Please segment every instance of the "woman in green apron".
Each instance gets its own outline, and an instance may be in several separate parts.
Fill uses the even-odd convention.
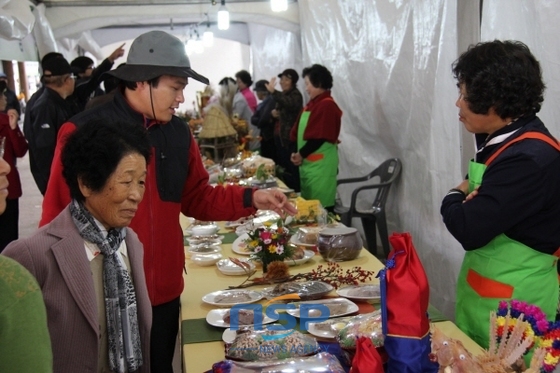
[[[291,160],[299,169],[302,197],[309,200],[314,199],[319,200],[324,208],[331,210],[334,206],[335,202],[337,173],[338,169],[338,137],[340,133],[342,111],[339,108],[331,96],[332,80],[332,75],[326,67],[316,64],[303,70],[303,75],[307,91],[311,100],[304,108],[291,132],[291,140],[297,142],[297,152],[291,155]]]
[[[490,310],[497,309],[499,300],[517,299],[539,306],[550,320],[554,320],[558,302],[557,251],[560,247],[560,146],[537,116],[543,100],[544,85],[539,63],[522,42],[496,41],[477,44],[461,55],[452,68],[460,90],[456,105],[459,109],[459,119],[469,132],[482,136],[484,141],[479,144],[474,160],[470,164],[468,178],[450,191],[443,200],[441,208],[444,223],[450,232],[461,244],[466,251],[457,283],[456,324],[482,347],[488,348]]]

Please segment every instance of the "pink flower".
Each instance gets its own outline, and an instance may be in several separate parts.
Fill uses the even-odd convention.
[[[284,249],[283,245],[279,245],[277,248],[276,253],[280,255],[284,253]]]
[[[266,240],[270,240],[272,238],[272,234],[270,232],[266,231],[265,231],[260,234],[260,238],[264,241]]]
[[[254,252],[257,253],[261,251],[262,251],[262,247],[261,246],[257,246],[256,248],[255,246]]]
[[[268,245],[269,244],[272,242],[272,239],[265,239],[263,240],[264,244]]]

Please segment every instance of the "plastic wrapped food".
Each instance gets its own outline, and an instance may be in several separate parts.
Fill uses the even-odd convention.
[[[333,355],[328,353],[322,352],[313,356],[275,361],[241,362],[226,360],[213,364],[212,372],[217,373],[249,373],[253,372],[258,373],[282,373],[305,372],[313,373],[317,372],[345,373],[345,372],[337,358]]]
[[[347,325],[338,332],[338,336],[336,338],[340,345],[344,349],[352,349],[356,347],[356,340],[360,337],[365,337],[370,338],[375,347],[380,347],[384,345],[384,337],[382,331],[382,322],[381,311],[377,310],[372,313],[364,314],[356,316],[350,320]]]
[[[271,299],[280,296],[288,294],[297,293],[301,300],[310,300],[319,299],[326,295],[333,290],[333,287],[329,284],[319,281],[308,281],[306,282],[288,282],[279,284],[271,288],[264,289],[262,293],[267,299]]]
[[[315,338],[308,335],[304,335],[297,331],[275,330],[268,330],[251,330],[238,334],[233,342],[226,350],[226,358],[230,359],[246,361],[254,361],[282,359],[313,355],[319,352],[319,346]]]

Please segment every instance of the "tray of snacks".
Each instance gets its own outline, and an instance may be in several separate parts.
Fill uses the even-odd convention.
[[[278,360],[268,360],[262,361],[242,362],[230,360],[223,360],[213,365],[212,373],[224,372],[235,373],[259,373],[266,372],[285,373],[302,372],[317,373],[321,372],[340,373],[345,372],[337,358],[331,354],[326,352],[322,352],[312,356],[306,357]]]
[[[336,338],[342,348],[348,349],[352,349],[356,347],[356,340],[361,337],[366,337],[371,339],[372,343],[376,348],[384,345],[384,338],[382,330],[382,319],[380,310],[377,310],[371,313],[358,315],[351,319],[338,333]]]
[[[320,348],[315,338],[309,335],[305,335],[298,331],[292,330],[269,330],[266,328],[259,330],[246,329],[238,333],[233,343],[226,347],[226,358],[231,359],[245,361],[255,361],[275,359],[283,359],[313,355],[319,352]]]
[[[271,299],[277,297],[288,294],[298,294],[301,300],[310,300],[319,299],[331,292],[334,288],[329,284],[319,281],[308,281],[304,282],[287,282],[276,285],[276,286],[263,289],[262,293],[267,299]]]

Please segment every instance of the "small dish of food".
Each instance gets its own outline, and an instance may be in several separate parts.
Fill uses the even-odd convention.
[[[235,276],[242,275],[246,275],[255,271],[255,264],[249,260],[239,259],[234,260],[240,263],[236,263],[230,259],[220,259],[216,264],[219,271],[225,275],[231,275]]]
[[[215,264],[220,260],[222,259],[222,254],[220,253],[212,253],[208,254],[196,254],[192,255],[191,260],[194,263],[200,266],[210,266]]]
[[[202,297],[202,301],[208,304],[221,307],[230,307],[239,304],[245,304],[257,302],[263,298],[262,294],[260,292],[242,289],[236,290],[222,290],[213,292],[206,295]]]

